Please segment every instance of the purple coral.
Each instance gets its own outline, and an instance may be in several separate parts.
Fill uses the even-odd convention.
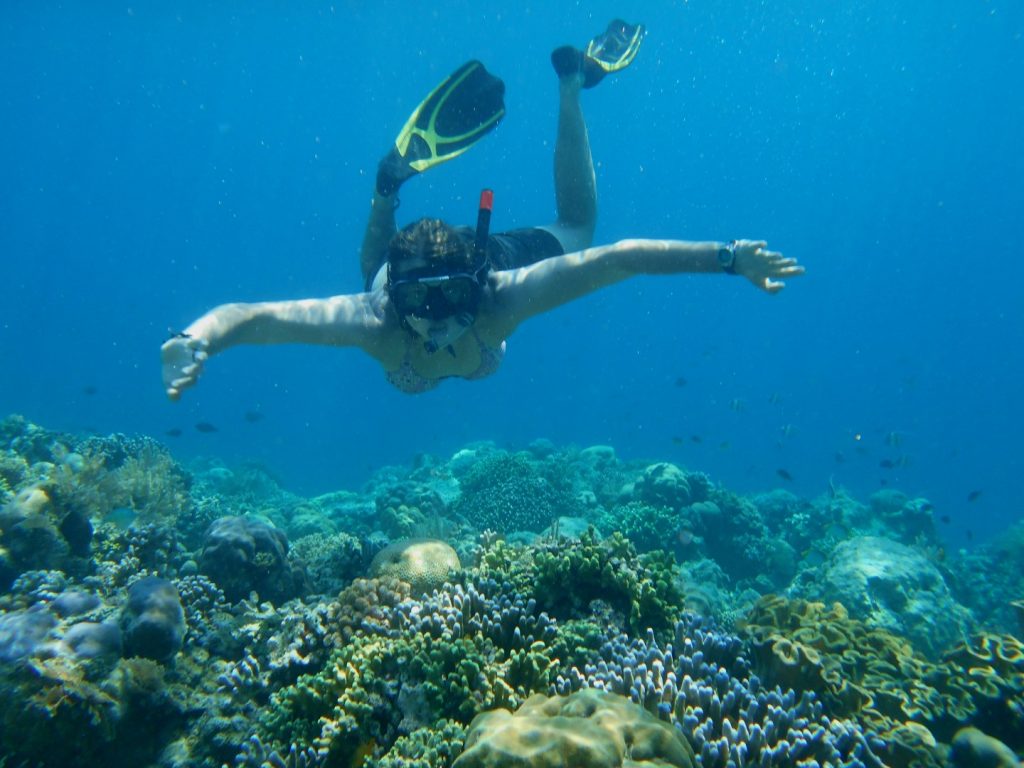
[[[881,766],[868,737],[854,722],[824,715],[822,702],[809,692],[798,699],[793,691],[763,688],[741,652],[742,644],[739,638],[704,628],[699,618],[687,617],[676,624],[674,642],[661,649],[651,631],[644,640],[621,635],[606,642],[600,651],[601,660],[580,670],[573,667],[567,676],[558,676],[552,691],[564,695],[589,686],[625,695],[665,721],[673,723],[690,740],[701,766],[760,765],[794,765]]]

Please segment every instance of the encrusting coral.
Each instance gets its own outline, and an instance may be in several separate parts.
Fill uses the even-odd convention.
[[[871,627],[851,617],[839,603],[830,606],[768,595],[758,602],[743,626],[752,644],[758,671],[766,680],[801,691],[817,691],[833,713],[856,717],[888,743],[889,761],[895,764],[941,764],[945,748],[958,728],[969,723],[1019,748],[1024,743],[1024,649],[1013,637],[982,635],[947,652],[939,663],[927,660],[905,640],[885,630]]]

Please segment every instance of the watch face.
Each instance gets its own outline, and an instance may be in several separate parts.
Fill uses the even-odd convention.
[[[728,247],[719,248],[717,255],[719,264],[724,267],[731,267],[735,259],[735,253],[733,249]]]

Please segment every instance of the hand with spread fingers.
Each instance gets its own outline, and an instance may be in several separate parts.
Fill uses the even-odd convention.
[[[797,264],[796,259],[784,257],[781,253],[767,250],[765,241],[737,240],[734,245],[735,253],[734,271],[747,279],[757,287],[769,293],[777,293],[786,286],[781,278],[795,277],[804,274],[805,268]]]
[[[162,376],[167,395],[172,400],[179,400],[182,391],[194,385],[202,372],[203,365],[208,356],[208,342],[186,333],[175,333],[161,346]]]

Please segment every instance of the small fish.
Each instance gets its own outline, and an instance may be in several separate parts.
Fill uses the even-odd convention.
[[[784,480],[791,483],[794,479],[790,472],[783,468],[776,469],[777,476]]]
[[[165,435],[167,436],[176,438],[181,436],[184,432],[179,428],[173,428],[165,431]]]
[[[692,442],[696,444],[699,444],[703,442],[703,438],[700,435],[694,434],[690,436],[691,443]]]
[[[880,478],[878,483],[882,486],[887,486],[888,484],[888,480],[884,478]]]
[[[744,412],[746,409],[746,403],[743,399],[739,398],[735,398],[730,401],[730,409],[736,412]]]
[[[87,385],[82,388],[82,393],[87,396],[93,396],[97,394],[98,390],[94,385]]]
[[[778,393],[773,393],[768,397],[768,402],[772,404],[778,404],[781,400],[781,395]]]
[[[721,441],[718,446],[720,450],[727,450],[731,447],[731,443],[728,441]]]
[[[218,428],[214,425],[208,422],[200,422],[195,425],[195,429],[202,433],[211,433],[218,432]]]
[[[951,519],[949,515],[945,514],[940,517],[940,522],[941,522],[945,524],[949,524],[951,523]]]
[[[972,530],[968,529],[966,532],[966,536],[968,540],[969,541],[973,541],[974,535]]]
[[[967,494],[967,502],[973,502],[977,500],[982,495],[983,491],[981,489],[973,490]]]
[[[792,424],[787,423],[780,428],[780,432],[783,438],[788,438],[792,436],[796,433],[796,427]]]
[[[838,451],[834,455],[834,459],[836,463],[845,463],[846,459],[845,455],[842,452]]]
[[[675,445],[680,445],[684,442],[682,437],[678,436],[674,436],[671,438],[671,442]]]
[[[879,466],[884,469],[892,469],[896,467],[896,463],[889,459],[883,459],[879,462]]]
[[[265,415],[262,411],[258,410],[250,410],[245,412],[244,416],[244,420],[249,423],[255,423],[261,421]]]
[[[118,507],[113,509],[104,516],[104,520],[111,523],[121,530],[127,530],[137,518],[136,512],[127,507]]]
[[[683,377],[677,377],[674,382],[674,386],[678,388],[684,388],[688,383],[687,379]]]

